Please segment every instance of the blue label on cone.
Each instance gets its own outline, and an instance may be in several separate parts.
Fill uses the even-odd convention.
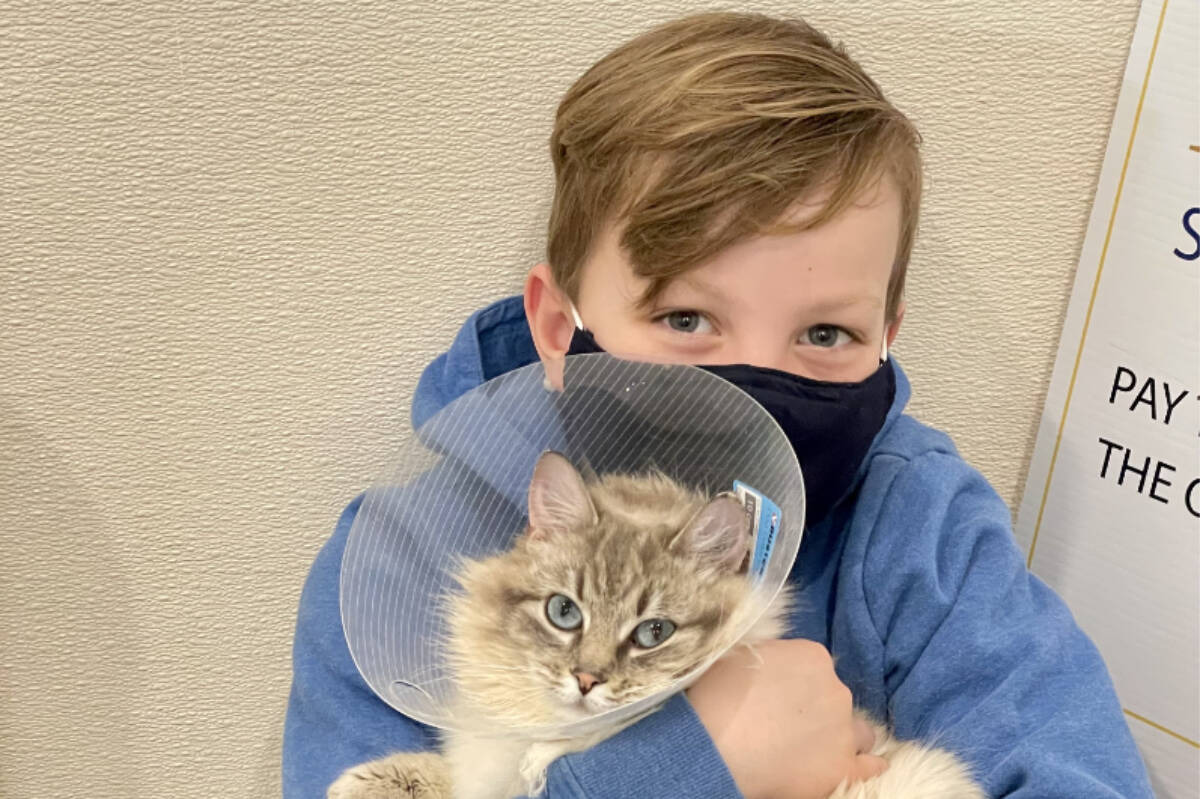
[[[773,501],[755,489],[735,479],[734,484],[734,492],[746,508],[752,520],[752,534],[754,542],[749,571],[753,576],[761,577],[765,571],[781,524],[781,511]]]

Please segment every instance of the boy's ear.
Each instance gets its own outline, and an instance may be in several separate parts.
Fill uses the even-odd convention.
[[[566,296],[556,285],[548,263],[539,263],[530,270],[524,285],[524,308],[534,344],[545,371],[548,383],[554,388],[561,391],[563,387],[563,364],[574,330],[574,324]]]

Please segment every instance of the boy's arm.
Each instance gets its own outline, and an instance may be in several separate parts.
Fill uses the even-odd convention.
[[[286,716],[282,758],[283,796],[287,799],[314,799],[325,796],[326,789],[344,769],[402,750],[433,749],[435,740],[428,729],[397,712],[380,700],[363,680],[350,656],[341,625],[339,591],[341,562],[351,524],[362,500],[361,496],[346,506],[332,535],[320,551],[310,571],[301,596],[293,646],[293,679]]]
[[[437,745],[431,730],[393,710],[377,697],[361,677],[349,653],[340,620],[339,583],[342,554],[361,496],[347,507],[311,569],[301,597],[293,650],[293,682],[287,711],[282,762],[284,799],[312,799],[324,796],[327,787],[345,769],[398,751],[429,750]],[[714,745],[685,699],[678,695],[660,711],[588,751],[559,759],[548,772],[547,799],[626,799],[631,796],[652,796],[669,799],[703,796],[715,799],[742,799]]]
[[[627,799],[631,797],[655,797],[659,799],[741,799],[741,795],[708,734],[683,695],[674,696],[661,710],[588,750],[560,758],[549,768],[546,799]]]
[[[891,720],[901,738],[921,738],[952,749],[969,762],[990,795],[1016,799],[1152,797],[1147,777],[1101,657],[1060,599],[1028,570],[1012,535],[1009,511],[983,477],[951,453],[927,453],[898,468],[881,506],[863,562],[862,587],[871,618],[883,644],[885,684]]]

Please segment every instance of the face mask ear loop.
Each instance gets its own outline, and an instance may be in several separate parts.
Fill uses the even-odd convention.
[[[582,331],[586,329],[577,310],[572,302],[568,299],[568,305],[576,328]]]
[[[567,303],[576,328],[581,331],[586,331],[580,316],[572,301],[568,299]],[[554,391],[556,390],[550,382],[548,377],[543,377],[543,387],[548,391]]]
[[[888,340],[889,326],[886,316],[881,344],[880,365],[887,362],[889,356],[888,349]]]

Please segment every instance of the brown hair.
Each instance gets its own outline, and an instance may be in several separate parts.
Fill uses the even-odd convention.
[[[560,102],[550,143],[557,185],[550,217],[547,255],[557,286],[576,298],[581,269],[605,224],[624,224],[619,244],[628,253],[636,274],[651,281],[642,303],[651,304],[669,281],[730,246],[755,235],[813,228],[832,218],[887,174],[894,181],[901,198],[901,233],[887,297],[888,319],[897,313],[916,230],[921,189],[920,137],[912,123],[885,99],[879,87],[843,49],[803,21],[777,19],[757,14],[709,13],[682,18],[646,32],[607,55],[577,80]],[[800,223],[780,222],[796,202],[823,189],[824,207]]]

